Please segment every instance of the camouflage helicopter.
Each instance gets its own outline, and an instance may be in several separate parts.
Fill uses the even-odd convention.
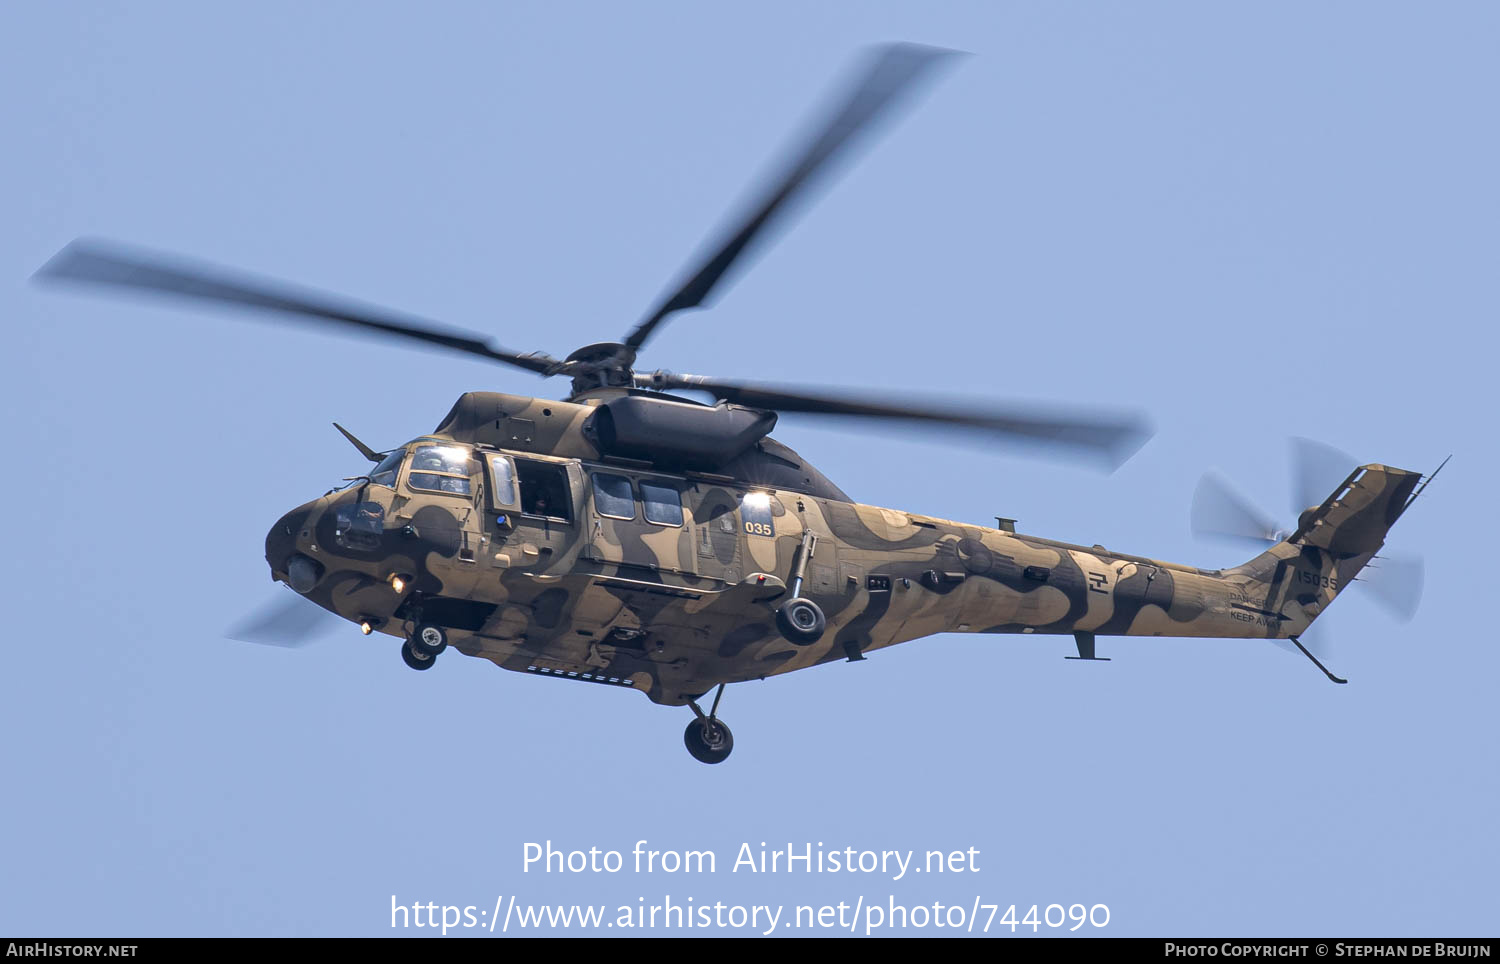
[[[876,48],[848,91],[743,214],[624,340],[585,346],[564,357],[508,351],[479,336],[302,290],[103,242],[74,241],[37,273],[39,278],[190,298],[419,342],[572,381],[566,401],[480,391],[464,393],[431,434],[379,452],[335,424],[372,466],[340,487],[283,515],[266,535],[265,556],[273,578],[298,594],[247,633],[287,643],[304,633],[310,602],[372,633],[397,637],[405,664],[425,672],[450,648],[521,673],[639,690],[659,704],[692,708],[684,744],[704,764],[728,758],[734,738],[717,711],[726,684],[787,673],[941,632],[1071,634],[1080,660],[1094,660],[1101,635],[1297,639],[1378,551],[1388,530],[1419,492],[1420,473],[1378,465],[1362,466],[1258,556],[1232,569],[1208,570],[1020,534],[1009,519],[992,528],[857,503],[799,454],[770,437],[780,413],[827,415],[957,430],[1121,463],[1150,436],[1143,419],[920,404],[881,393],[860,397],[633,368],[639,351],[671,315],[704,305],[739,260],[839,158],[952,54],[902,43]],[[674,392],[706,392],[708,405]]]

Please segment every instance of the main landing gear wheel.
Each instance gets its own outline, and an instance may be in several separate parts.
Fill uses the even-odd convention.
[[[786,639],[796,645],[810,645],[821,638],[826,628],[826,618],[818,605],[802,596],[786,601],[775,613],[777,628]]]
[[[436,663],[437,657],[433,655],[417,652],[412,641],[402,643],[401,650],[403,660],[407,666],[414,670],[422,671],[430,669]]]
[[[704,718],[690,721],[684,733],[684,742],[689,753],[700,762],[707,764],[715,764],[725,761],[733,749],[733,734],[724,722],[715,718]]]
[[[445,630],[441,626],[431,623],[422,623],[417,626],[410,639],[411,647],[413,651],[423,655],[434,657],[441,654],[446,648],[447,642]]]
[[[699,761],[706,764],[718,764],[728,758],[733,748],[733,736],[728,726],[715,715],[725,684],[720,684],[710,711],[706,716],[695,701],[689,700],[689,705],[695,713],[695,719],[689,723],[684,733],[684,743],[690,754]]]

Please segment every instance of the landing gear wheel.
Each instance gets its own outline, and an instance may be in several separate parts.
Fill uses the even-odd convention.
[[[433,657],[441,654],[447,646],[446,633],[442,627],[432,623],[422,623],[417,626],[410,639],[411,649],[420,654]]]
[[[414,670],[422,671],[430,669],[438,661],[436,656],[415,651],[413,642],[409,641],[402,644],[401,651],[403,660],[407,666]]]
[[[785,602],[776,612],[776,622],[779,630],[786,639],[796,645],[803,646],[816,642],[823,636],[826,628],[825,616],[817,604],[803,597],[798,597]]]
[[[707,764],[715,764],[723,762],[730,754],[733,748],[733,734],[723,721],[712,717],[706,717],[701,719],[696,718],[689,723],[684,733],[684,742],[689,753],[700,762]]]

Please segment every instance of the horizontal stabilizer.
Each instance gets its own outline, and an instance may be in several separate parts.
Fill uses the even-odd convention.
[[[1421,473],[1372,464],[1357,469],[1320,505],[1303,512],[1297,529],[1289,541],[1323,549],[1337,557],[1347,557],[1375,552],[1383,543],[1386,534],[1403,513],[1421,477]]]

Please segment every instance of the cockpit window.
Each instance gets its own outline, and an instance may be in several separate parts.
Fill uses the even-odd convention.
[[[405,454],[404,449],[399,449],[386,455],[382,460],[370,473],[370,480],[375,484],[394,488],[398,471]]]
[[[344,504],[336,508],[334,531],[336,541],[341,547],[363,551],[374,551],[380,549],[384,518],[384,509],[380,504],[373,502],[361,502],[356,505]]]
[[[469,476],[469,455],[466,449],[449,446],[423,446],[413,450],[407,484],[413,489],[439,492],[458,495],[470,495],[471,483]]]
[[[469,479],[428,473],[412,472],[408,478],[408,484],[413,489],[439,492],[458,495],[469,495],[471,491],[471,484]]]
[[[467,476],[469,472],[469,454],[466,449],[453,446],[432,446],[417,447],[412,454],[412,470],[419,471],[442,472]]]

